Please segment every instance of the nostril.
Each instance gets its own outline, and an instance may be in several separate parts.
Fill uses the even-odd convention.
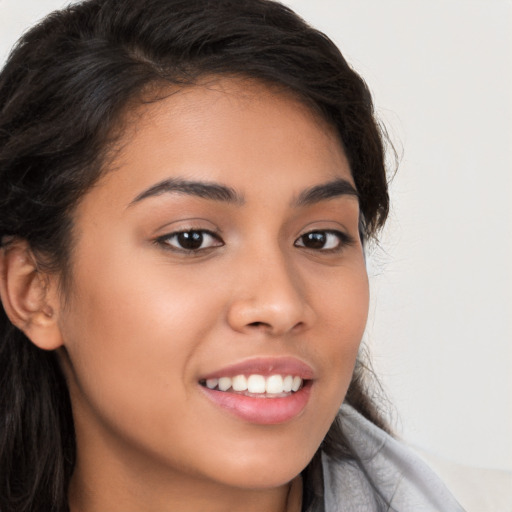
[[[277,327],[270,323],[260,321],[256,321],[247,324],[247,327],[252,329],[265,331],[271,334],[277,334],[282,331]],[[299,322],[290,329],[296,331],[304,325],[303,322]]]
[[[269,327],[269,325],[263,322],[257,321],[258,322],[253,322],[249,324],[248,325],[252,327],[263,327],[261,326]]]

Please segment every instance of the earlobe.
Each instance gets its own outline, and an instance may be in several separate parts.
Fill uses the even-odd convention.
[[[6,313],[12,323],[21,330],[35,345],[44,350],[53,350],[62,345],[62,339],[57,319],[59,307],[56,278],[38,270],[37,262],[27,242],[20,240],[16,240],[0,250],[0,296]]]

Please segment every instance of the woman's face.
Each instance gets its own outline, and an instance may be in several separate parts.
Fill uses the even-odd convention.
[[[78,469],[96,464],[98,471],[150,474],[156,468],[169,476],[242,488],[268,488],[287,483],[307,465],[326,433],[347,391],[367,316],[368,286],[362,247],[358,235],[359,209],[349,166],[339,141],[331,128],[297,100],[255,82],[221,79],[204,85],[187,88],[154,103],[146,104],[127,117],[127,128],[109,172],[83,199],[76,210],[70,291],[58,315],[64,347],[62,359],[70,388],[77,431]]]

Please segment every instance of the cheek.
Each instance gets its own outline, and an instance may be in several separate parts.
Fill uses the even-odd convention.
[[[357,261],[346,267],[334,278],[324,280],[324,286],[316,293],[315,308],[317,314],[320,328],[329,333],[327,339],[332,340],[332,345],[325,355],[332,351],[347,355],[357,353],[358,348],[366,326],[369,304],[369,289],[367,273],[362,257],[361,261]]]
[[[141,432],[158,430],[160,421],[163,430],[171,428],[173,421],[169,411],[171,404],[186,411],[186,385],[190,379],[189,364],[217,316],[211,296],[203,293],[204,287],[184,287],[184,283],[169,278],[169,268],[163,265],[155,265],[113,256],[110,260],[95,261],[91,256],[81,268],[78,264],[75,273],[75,294],[80,300],[70,304],[60,324],[71,364],[71,387],[75,394],[75,406],[90,408],[108,424],[129,425]]]
[[[317,323],[318,327],[314,332],[313,337],[309,342],[310,347],[315,351],[316,358],[324,369],[322,376],[322,384],[318,399],[321,404],[318,409],[317,422],[319,429],[325,434],[344,399],[351,380],[357,356],[366,325],[369,303],[369,291],[367,274],[363,258],[360,262],[356,262],[340,270],[338,277],[323,280],[324,285],[315,296],[315,309],[317,313]]]

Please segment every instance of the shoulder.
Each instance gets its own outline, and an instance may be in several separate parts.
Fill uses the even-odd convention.
[[[354,460],[338,460],[323,454],[324,487],[326,512],[339,512],[393,510],[399,512],[463,512],[463,509],[441,480],[420,457],[407,447],[374,425],[349,406],[343,405],[340,411],[343,432],[354,456]]]

